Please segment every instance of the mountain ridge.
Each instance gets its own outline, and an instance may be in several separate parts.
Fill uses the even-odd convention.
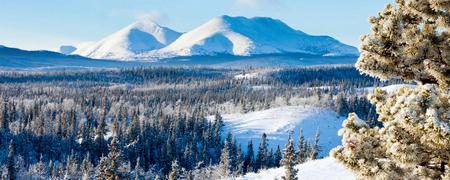
[[[359,56],[357,48],[344,44],[329,36],[320,36],[310,35],[302,31],[294,29],[289,26],[280,20],[267,17],[257,17],[249,18],[241,16],[235,17],[224,15],[214,18],[188,32],[182,34],[168,28],[159,25],[150,21],[138,21],[103,39],[97,42],[78,47],[76,51],[71,54],[77,54],[96,59],[135,60],[154,60],[177,57],[230,55],[233,56],[249,56],[269,54],[281,54],[294,53],[309,54],[323,56]],[[165,38],[164,32],[169,32],[169,37]],[[142,34],[147,32],[150,36]],[[163,32],[162,35],[157,32]]]
[[[299,53],[321,55],[357,55],[358,51],[356,48],[343,44],[331,37],[327,36],[313,36],[292,28],[280,20],[266,17],[261,17],[247,18],[242,16],[234,17],[223,15],[225,16],[219,16],[182,35],[175,41],[166,47],[140,55],[141,58],[150,57],[165,57],[227,54],[239,56],[247,56],[267,54]]]

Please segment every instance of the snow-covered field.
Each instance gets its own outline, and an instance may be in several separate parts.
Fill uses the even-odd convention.
[[[298,175],[298,179],[303,180],[352,180],[356,179],[355,174],[348,170],[341,164],[340,164],[333,158],[328,157],[323,159],[312,161],[307,162],[303,164],[298,165],[295,167],[299,170]],[[267,180],[280,179],[284,174],[284,167],[269,169],[256,173],[249,173],[242,177],[234,178],[240,180]]]
[[[260,142],[261,135],[265,132],[268,136],[269,142],[269,149],[272,148],[275,150],[278,144],[282,148],[287,143],[287,139],[289,132],[293,132],[293,137],[296,143],[299,137],[299,129],[302,128],[305,138],[311,142],[315,135],[317,128],[320,128],[320,139],[319,144],[323,150],[319,156],[326,157],[331,149],[341,144],[341,138],[337,135],[337,131],[341,128],[343,117],[337,117],[335,111],[329,109],[325,109],[312,106],[285,106],[243,114],[222,114],[225,125],[225,132],[232,132],[236,137],[237,141],[241,144],[244,151],[245,152],[247,148],[247,144],[250,139],[253,141],[254,148],[256,149]]]

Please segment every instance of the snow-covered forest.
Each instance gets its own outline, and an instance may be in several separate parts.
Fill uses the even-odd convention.
[[[327,156],[328,152],[323,152],[320,134],[336,134],[338,131],[324,132],[311,126],[301,125],[309,129],[282,128],[269,130],[257,128],[265,122],[252,115],[252,112],[289,113],[289,107],[304,107],[305,111],[298,112],[304,114],[312,109],[316,112],[323,111],[332,114],[318,117],[328,122],[330,116],[341,117],[352,111],[367,120],[367,124],[374,127],[379,125],[374,107],[365,97],[372,87],[385,86],[399,81],[384,82],[359,74],[354,67],[348,66],[329,67],[319,67],[280,69],[253,69],[243,70],[188,68],[140,68],[116,70],[97,70],[42,72],[26,72],[8,71],[0,73],[0,125],[1,129],[0,154],[2,178],[18,177],[26,179],[87,179],[102,178],[121,179],[125,178],[146,179],[214,179],[239,176],[248,173],[283,165],[282,160],[287,157],[283,150],[284,143],[292,141],[295,164]],[[249,120],[247,126],[260,130],[243,133],[236,122]],[[311,132],[312,137],[304,137],[299,131]],[[295,140],[288,141],[287,134],[293,134]],[[289,127],[289,118],[285,119],[277,115]],[[252,116],[259,121],[251,121]],[[277,137],[276,133],[286,133]]]

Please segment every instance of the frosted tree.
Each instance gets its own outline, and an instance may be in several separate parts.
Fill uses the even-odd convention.
[[[175,180],[179,179],[180,175],[180,171],[179,168],[178,163],[176,160],[172,162],[171,169],[171,173],[170,171],[168,179],[171,180]]]
[[[16,179],[15,163],[14,160],[14,144],[12,140],[9,145],[8,152],[7,160],[6,164],[7,170],[7,174],[6,179],[12,180]]]
[[[306,153],[305,149],[306,151],[305,142],[306,142],[304,138],[302,129],[300,129],[299,132],[298,149],[297,156],[296,154],[297,160],[297,164],[301,164],[301,163],[305,162],[306,158]]]
[[[275,161],[274,159],[275,163],[275,167],[280,167],[280,163],[282,159],[282,155],[281,152],[280,147],[278,144],[275,154]]]
[[[117,137],[113,137],[110,147],[110,151],[106,157],[101,158],[99,163],[96,168],[96,178],[99,179],[105,179],[112,180],[124,178],[125,174],[119,170],[122,165],[122,157],[121,152],[118,146],[118,142],[116,138]]]
[[[137,160],[134,170],[134,175],[136,180],[143,179],[143,175],[145,172],[141,166],[140,159],[141,158],[137,158]]]
[[[227,141],[225,141],[220,158],[220,163],[218,169],[219,173],[222,178],[225,178],[231,175],[231,161],[229,152],[230,152],[229,146]]]
[[[285,147],[284,152],[284,160],[283,158],[282,163],[283,164],[285,171],[285,175],[281,178],[284,180],[297,180],[297,171],[299,171],[295,169],[296,160],[295,157],[295,150],[293,141],[291,137],[291,135],[289,135],[288,140],[288,142]]]
[[[92,174],[93,170],[93,166],[90,160],[90,155],[89,152],[83,160],[81,166],[82,174],[82,178],[83,180],[87,180],[91,179]]]
[[[320,137],[320,129],[319,127],[316,131],[316,136],[315,134],[314,140],[311,146],[311,148],[309,152],[308,158],[309,160],[313,160],[317,159],[318,155],[320,151],[319,141]]]
[[[408,88],[404,87],[397,89],[395,93],[389,93],[378,88],[367,98],[376,106],[376,110],[379,115],[379,121],[383,123],[383,128],[371,127],[352,113],[343,123],[344,128],[339,132],[343,139],[343,146],[337,148],[332,151],[332,155],[351,169],[357,172],[360,178],[393,179],[450,179],[450,168],[450,94],[449,84],[450,80],[450,32],[450,2],[446,0],[397,0],[395,5],[388,5],[375,17],[369,18],[373,28],[371,34],[362,37],[361,54],[356,66],[362,72],[385,80],[395,78],[399,78],[408,81],[415,81],[418,85],[414,88]]]

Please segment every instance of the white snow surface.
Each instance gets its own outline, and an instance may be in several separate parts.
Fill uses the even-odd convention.
[[[243,17],[220,16],[214,18],[197,28],[182,35],[174,42],[165,48],[147,53],[141,56],[142,58],[149,57],[167,57],[182,56],[205,55],[219,55],[223,54],[241,56],[246,56],[262,54],[303,53],[321,55],[358,55],[359,53],[356,48],[341,43],[335,39],[328,36],[313,36],[291,28],[280,20],[264,17],[247,18]]]
[[[283,106],[265,110],[247,113],[245,114],[224,114],[222,115],[225,125],[224,135],[228,132],[232,133],[236,136],[237,142],[241,144],[243,152],[246,152],[247,148],[247,144],[250,139],[252,140],[254,149],[257,150],[262,134],[266,132],[269,142],[269,149],[273,148],[274,153],[278,145],[283,149],[285,144],[286,145],[289,132],[293,132],[293,138],[296,145],[299,138],[299,129],[302,128],[303,134],[308,141],[311,143],[315,135],[317,128],[320,128],[320,139],[319,144],[322,150],[319,156],[324,157],[328,155],[331,149],[341,144],[341,137],[337,135],[338,130],[342,127],[343,117],[338,118],[335,111],[312,106]],[[215,117],[211,116],[211,120]]]
[[[182,33],[177,32],[166,27],[163,27],[149,20],[142,20],[132,24],[109,36],[97,42],[91,43],[86,43],[77,47],[76,51],[71,53],[92,58],[101,59],[107,59],[130,60],[134,59],[137,54],[144,52],[162,48],[176,40]]]
[[[411,88],[415,88],[416,86],[417,85],[407,84],[392,84],[394,85],[383,86],[385,87],[380,87],[381,89],[385,91],[389,94],[393,94],[394,93],[399,89],[402,87]],[[366,87],[361,89],[364,91],[367,92],[373,92],[375,88],[373,87]]]
[[[331,157],[328,157],[323,159],[313,161],[309,161],[305,163],[295,166],[299,171],[297,175],[298,179],[303,180],[356,180],[356,177],[354,173],[347,169],[341,164]],[[259,180],[280,179],[284,174],[285,169],[282,167],[278,168],[274,168],[261,171],[257,173],[249,173],[241,177],[232,178],[238,180]]]

